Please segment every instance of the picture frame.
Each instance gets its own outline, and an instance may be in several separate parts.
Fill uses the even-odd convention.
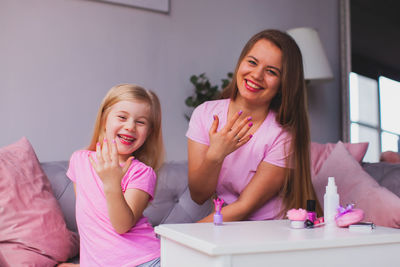
[[[170,0],[98,0],[96,1],[103,2],[118,5],[122,5],[124,6],[142,9],[167,14],[169,14],[170,10]]]

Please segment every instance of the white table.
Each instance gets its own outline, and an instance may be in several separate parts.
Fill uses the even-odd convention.
[[[382,266],[387,267],[400,266],[400,229],[378,227],[370,232],[351,232],[346,228],[328,227],[324,226],[312,229],[291,229],[289,220],[274,220],[276,221],[231,222],[218,226],[208,223],[184,224],[166,224],[157,226],[154,231],[161,236],[161,263],[162,267],[198,266],[205,267],[213,266],[218,267],[244,266],[248,267],[257,266],[336,266]]]

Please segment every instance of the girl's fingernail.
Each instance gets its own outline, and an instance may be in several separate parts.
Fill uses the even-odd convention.
[[[247,125],[250,127],[254,124],[251,122]]]
[[[113,139],[112,142],[114,145],[116,143],[115,139]]]
[[[97,142],[96,146],[100,146],[100,142]]]
[[[249,122],[252,118],[252,116],[249,116],[247,119]]]
[[[103,142],[107,142],[107,140],[108,139],[104,138]]]
[[[241,109],[238,113],[238,115],[241,115],[243,112]]]
[[[216,115],[213,115],[213,119],[216,120]]]
[[[253,136],[251,133],[249,136],[250,140]]]

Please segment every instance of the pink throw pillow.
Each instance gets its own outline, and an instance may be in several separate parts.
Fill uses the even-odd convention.
[[[32,146],[26,138],[22,139],[15,143],[0,149],[0,262],[0,266],[52,266],[77,255],[79,248],[78,236],[67,229],[59,204],[53,194],[50,183],[41,168]]]
[[[367,173],[363,170],[361,166],[348,151],[343,143],[339,142],[335,147],[329,156],[323,164],[318,174],[311,179],[318,199],[323,207],[323,197],[325,193],[325,187],[328,181],[328,177],[333,176],[337,185],[340,202],[342,206],[353,203],[357,209],[362,209],[364,212],[364,221],[371,221],[378,225],[397,228],[400,228],[400,198],[389,190],[381,186]]]
[[[314,175],[318,174],[323,164],[337,144],[333,143],[319,144],[320,143],[311,142],[311,147],[310,151],[311,157],[311,169]],[[358,143],[342,143],[340,140],[339,142],[343,144],[351,155],[355,158],[357,162],[361,162],[366,153],[369,144],[368,142]]]

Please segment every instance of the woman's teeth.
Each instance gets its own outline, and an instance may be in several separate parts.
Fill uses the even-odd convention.
[[[252,88],[260,90],[258,89],[262,89],[262,87],[260,87],[248,80],[246,80],[246,84]]]

